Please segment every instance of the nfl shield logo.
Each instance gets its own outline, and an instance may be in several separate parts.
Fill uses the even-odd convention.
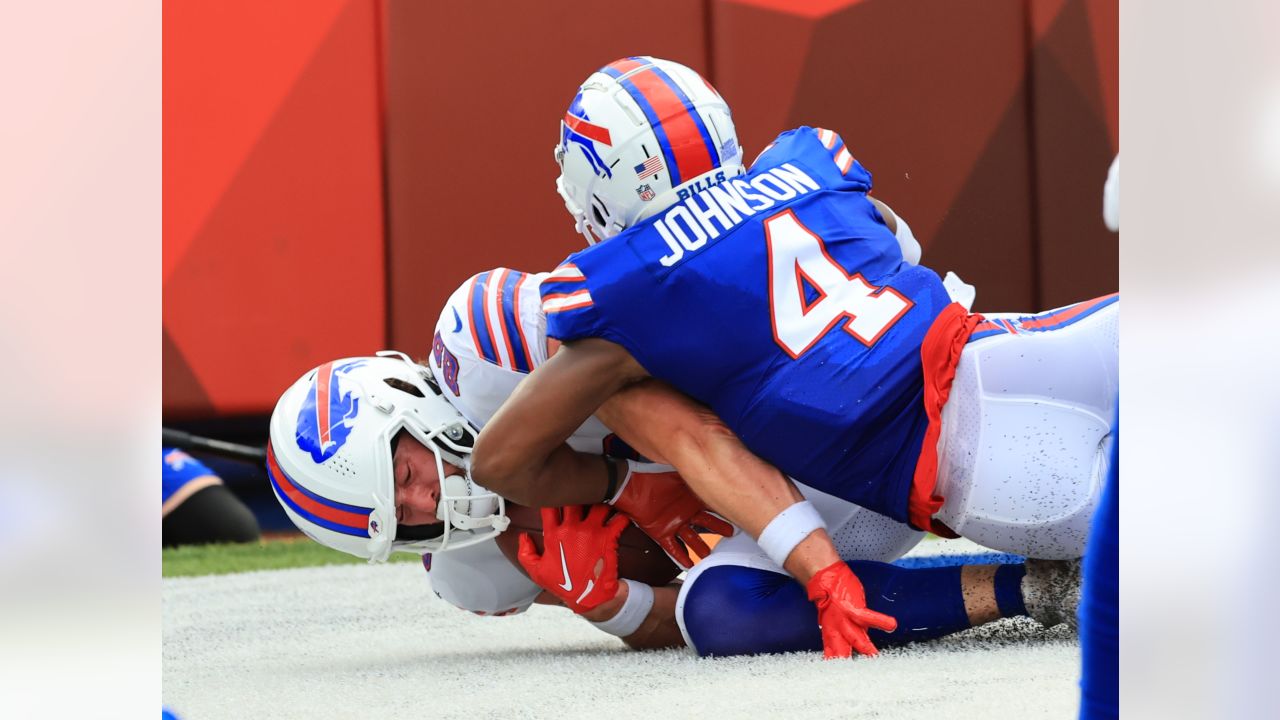
[[[650,201],[655,197],[655,193],[652,189],[650,185],[646,183],[635,189],[639,197],[643,201]]]

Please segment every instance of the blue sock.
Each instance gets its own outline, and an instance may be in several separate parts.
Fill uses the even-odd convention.
[[[1027,614],[1021,590],[1021,582],[1025,574],[1025,564],[1004,564],[999,567],[994,578],[996,601],[1002,617],[1012,617]]]

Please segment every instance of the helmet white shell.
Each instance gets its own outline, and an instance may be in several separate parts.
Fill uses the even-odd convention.
[[[561,122],[561,134],[554,153],[561,170],[556,186],[579,230],[590,244],[613,236],[637,222],[672,205],[687,194],[744,173],[744,167],[730,111],[718,92],[696,72],[676,62],[648,57],[632,57],[618,60],[593,73],[581,86]]]
[[[444,461],[465,469],[478,432],[445,400],[426,369],[399,353],[384,352],[377,357],[346,358],[326,363],[306,373],[281,396],[271,417],[267,467],[272,488],[289,517],[300,530],[323,545],[375,562],[385,560],[392,551],[439,552],[478,543],[499,534],[507,525],[504,500],[462,476],[445,474]],[[436,516],[443,522],[439,533],[427,539],[397,538],[397,533],[391,441],[402,428],[433,452],[442,488]]]

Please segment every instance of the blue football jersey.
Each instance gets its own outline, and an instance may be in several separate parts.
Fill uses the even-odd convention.
[[[164,447],[162,451],[162,503],[166,502],[180,489],[188,483],[198,478],[216,475],[213,471],[201,462],[179,449]]]
[[[865,194],[872,188],[871,175],[853,158],[836,132],[803,127],[782,134],[759,156],[748,173],[688,194],[674,205],[613,238],[572,255],[543,282],[541,289],[549,336],[565,341],[597,336],[622,345],[652,374],[711,407],[752,450],[801,482],[902,521],[908,520],[908,497],[929,419],[924,407],[921,347],[928,329],[951,302],[938,276],[931,270],[904,262],[899,244]]]

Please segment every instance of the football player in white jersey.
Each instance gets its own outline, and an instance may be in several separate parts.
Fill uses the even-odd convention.
[[[570,549],[570,562],[551,557],[552,579],[539,586],[528,575],[539,577],[536,553],[521,556],[523,571],[499,549],[496,537],[506,526],[506,502],[465,478],[466,455],[477,428],[482,427],[527,374],[556,350],[546,336],[538,286],[545,277],[500,268],[474,276],[453,293],[438,322],[427,370],[401,357],[357,358],[327,363],[303,376],[281,399],[272,418],[269,469],[275,493],[295,523],[316,541],[359,556],[380,561],[393,549],[422,552],[433,591],[451,604],[480,615],[502,616],[521,612],[535,602],[564,604],[636,648],[686,644],[705,656],[821,649],[813,608],[796,582],[744,533],[725,540],[679,584],[656,588],[597,571],[597,560],[610,561],[620,525],[604,528],[600,511],[583,523],[544,522],[544,531]],[[917,544],[923,534],[870,511],[803,486],[802,494],[818,508],[844,559],[855,562],[871,588],[872,606],[891,602],[905,629],[880,639],[891,644],[936,637],[1004,616],[1031,613],[1046,625],[1071,617],[1074,594],[1055,592],[1062,573],[1051,566],[1035,566],[1025,582],[1021,563],[903,569],[887,565]],[[666,476],[668,468],[646,464],[599,420],[591,417],[569,440],[581,452],[632,458],[612,501],[626,511],[629,490]],[[668,495],[685,505],[685,523],[715,528],[718,519],[698,515],[701,506],[677,494]],[[705,547],[682,526],[683,539],[706,556]],[[684,550],[667,542],[668,552],[679,558]]]

